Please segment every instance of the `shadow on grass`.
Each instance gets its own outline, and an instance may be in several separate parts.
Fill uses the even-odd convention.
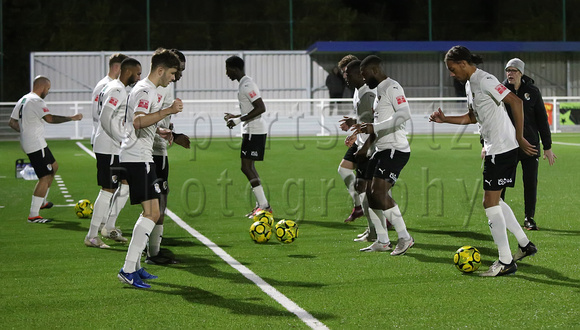
[[[188,236],[190,237],[163,237],[162,243],[160,243],[164,246],[172,246],[187,247],[199,246],[203,245],[195,242],[193,236]]]
[[[482,241],[493,241],[493,237],[489,234],[485,234],[473,231],[462,231],[440,230],[431,230],[415,228],[409,228],[409,232],[414,233],[414,232],[421,233],[439,235],[444,235],[454,237],[467,238]]]
[[[327,228],[334,229],[344,230],[346,228],[354,228],[358,227],[362,228],[366,228],[367,225],[366,220],[360,222],[358,226],[353,223],[344,223],[344,221],[339,219],[340,220],[329,220],[325,221],[309,220],[302,220],[298,221],[298,225],[310,225]]]
[[[237,284],[247,284],[248,280],[242,274],[235,272],[225,272],[220,270],[213,266],[217,264],[224,265],[224,262],[216,256],[217,259],[203,258],[189,255],[187,256],[182,255],[175,257],[181,262],[178,264],[170,265],[170,267],[188,272],[196,276],[224,279]],[[272,286],[286,286],[293,287],[316,288],[321,288],[327,285],[326,284],[311,282],[289,281],[262,277],[262,279]],[[249,267],[246,262],[244,266]]]
[[[518,262],[518,270],[514,276],[533,282],[556,286],[563,286],[575,288],[580,290],[580,279],[574,279],[564,275],[556,270],[536,265],[526,263]],[[547,277],[547,279],[544,279],[533,276],[528,276],[533,274],[543,275]]]
[[[81,221],[67,221],[52,219],[52,222],[51,222],[46,225],[50,226],[50,228],[55,229],[67,230],[71,231],[82,232],[87,232],[87,227],[85,226],[81,226]]]
[[[156,285],[171,289],[171,291],[159,290],[151,289],[150,292],[153,292],[180,296],[187,301],[193,304],[201,304],[223,308],[230,310],[232,313],[240,315],[248,315],[278,317],[296,317],[295,315],[282,307],[278,308],[271,307],[259,302],[264,300],[261,298],[235,299],[226,298],[208,291],[197,288],[193,286],[185,286],[167,283],[155,282]],[[324,319],[333,319],[337,316],[325,313],[317,313],[317,318]]]
[[[580,231],[576,230],[571,230],[553,229],[545,228],[541,227],[540,229],[539,227],[539,231],[545,232],[556,233],[560,233],[568,235],[571,235],[580,236]]]

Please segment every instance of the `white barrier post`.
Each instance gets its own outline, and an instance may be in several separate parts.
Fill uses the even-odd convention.
[[[73,140],[81,140],[82,138],[80,135],[80,121],[75,121],[74,124],[75,129],[75,133],[73,137],[70,138]],[[79,111],[83,109],[83,108],[79,106],[78,102],[74,102],[73,107],[70,107],[71,110],[73,110],[75,115],[79,113]]]

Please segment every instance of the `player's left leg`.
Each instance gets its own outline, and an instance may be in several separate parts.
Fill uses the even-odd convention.
[[[253,192],[256,198],[259,209],[267,210],[271,212],[272,211],[269,203],[265,195],[263,187],[261,183],[260,177],[255,167],[255,162],[253,159],[245,158],[241,158],[241,169],[247,178],[250,183],[252,187]]]
[[[525,214],[524,227],[528,230],[539,230],[534,219],[537,197],[538,169],[539,157],[529,157],[521,160],[522,166],[522,175],[524,190]]]
[[[35,223],[46,223],[51,221],[50,219],[46,219],[39,215],[39,212],[42,206],[46,204],[45,200],[48,193],[56,172],[58,169],[58,164],[54,158],[48,147],[28,155],[32,165],[39,179],[35,187],[32,198],[30,210],[28,218],[28,222]]]

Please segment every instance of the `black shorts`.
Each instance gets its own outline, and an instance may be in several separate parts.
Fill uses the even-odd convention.
[[[143,203],[142,202],[154,199],[159,199],[161,190],[160,183],[157,179],[156,174],[155,163],[119,163],[124,170],[123,178],[128,181],[130,190],[131,205]]]
[[[118,186],[120,172],[119,169],[119,156],[117,155],[95,153],[96,158],[97,162],[97,181],[98,185],[105,189],[116,189]]]
[[[160,189],[161,187],[161,194],[167,195],[169,191],[168,186],[168,180],[169,168],[168,157],[166,156],[153,155],[153,159],[156,166],[156,175],[159,182],[161,182]]]
[[[34,169],[36,174],[39,179],[45,176],[50,175],[54,173],[52,166],[56,161],[49,148],[45,146],[45,148],[34,152],[29,154],[27,154],[29,158],[31,164]]]
[[[347,151],[344,156],[343,159],[349,161],[353,163],[356,163],[356,159],[354,155],[357,151],[358,150],[358,146],[355,144],[353,144]]]
[[[250,159],[260,161],[264,159],[265,148],[266,142],[267,134],[243,134],[243,138],[241,148],[241,158]]]
[[[504,189],[506,187],[514,187],[518,157],[518,148],[517,148],[504,153],[496,155],[490,155],[485,157],[483,175],[484,179],[483,186],[484,190],[489,191],[496,191]]]
[[[395,184],[402,170],[409,160],[410,156],[410,152],[403,152],[390,149],[386,149],[386,150],[375,152],[369,161],[366,174],[365,179],[370,180],[374,177],[385,179],[393,185]]]

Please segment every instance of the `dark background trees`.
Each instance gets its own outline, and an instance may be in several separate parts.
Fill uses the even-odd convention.
[[[241,0],[149,0],[150,14],[149,39],[147,31],[147,0],[66,0],[1,0],[2,4],[3,51],[2,56],[0,99],[4,101],[14,101],[29,90],[29,52],[34,51],[90,51],[113,50],[128,51],[153,49],[160,46],[191,50],[274,50],[305,49],[315,41],[376,40],[453,40],[580,41],[580,30],[575,23],[580,17],[580,0],[470,0],[431,0],[431,36],[429,32],[429,0]],[[565,35],[563,27],[563,3],[566,10]],[[292,8],[292,25],[289,17]]]

